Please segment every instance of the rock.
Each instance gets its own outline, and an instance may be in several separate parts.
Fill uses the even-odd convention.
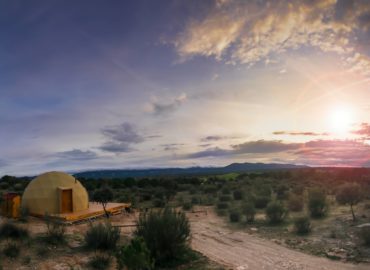
[[[259,230],[257,228],[253,227],[249,229],[252,231],[257,232]]]

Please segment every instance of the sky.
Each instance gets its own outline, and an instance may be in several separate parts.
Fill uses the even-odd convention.
[[[110,1],[82,0],[72,1],[38,0],[30,1],[6,0],[0,3],[0,174],[31,175],[53,170],[72,172],[95,169],[212,166],[221,166],[236,162],[266,162],[304,164],[314,166],[370,166],[370,2],[366,0],[283,0],[279,1],[243,0],[146,0]]]

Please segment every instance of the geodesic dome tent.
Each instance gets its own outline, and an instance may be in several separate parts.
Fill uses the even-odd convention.
[[[46,214],[57,214],[70,213],[85,210],[89,208],[88,193],[81,183],[72,176],[62,172],[49,172],[40,175],[31,181],[26,188],[22,197],[22,207],[27,208],[32,215],[42,216]]]

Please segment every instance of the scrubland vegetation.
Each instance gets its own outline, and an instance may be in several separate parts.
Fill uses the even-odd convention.
[[[109,189],[109,199],[118,202],[131,202],[134,208],[141,213],[133,238],[127,238],[108,223],[91,224],[83,236],[77,252],[93,252],[87,265],[95,269],[104,269],[114,262],[122,269],[172,269],[190,264],[189,269],[210,269],[207,261],[189,248],[188,241],[191,234],[188,219],[181,211],[197,211],[210,208],[227,221],[232,229],[245,231],[273,241],[279,244],[313,254],[346,261],[369,262],[370,256],[370,226],[365,224],[370,223],[370,169],[335,168],[299,169],[280,171],[253,172],[223,176],[199,175],[201,176],[109,179],[79,179],[89,192],[90,198],[94,198],[102,203],[107,200],[100,195],[108,193],[103,191]],[[49,250],[39,246],[35,253],[21,258],[26,245],[33,246],[35,242],[43,241],[47,245],[68,246],[68,237],[58,225],[50,224],[46,233],[37,237],[29,237],[21,222],[13,223],[4,223],[0,229],[2,237],[2,258],[17,258],[25,263],[39,256],[47,256]],[[17,191],[21,193],[27,184],[28,179],[19,179],[6,176],[0,182],[0,192]],[[26,212],[23,221],[27,222]]]

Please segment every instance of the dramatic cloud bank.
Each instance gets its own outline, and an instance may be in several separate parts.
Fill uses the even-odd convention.
[[[285,52],[290,49],[298,49],[304,47],[316,48],[324,52],[334,52],[341,56],[344,64],[354,71],[370,74],[369,51],[366,51],[366,43],[370,41],[369,37],[370,23],[370,3],[366,0],[353,1],[349,0],[324,0],[308,1],[304,0],[262,1],[255,0],[247,1],[215,1],[215,5],[203,19],[190,20],[183,32],[178,35],[173,44],[181,58],[185,60],[197,55],[210,56],[233,63],[240,63],[252,65],[261,60],[268,61],[277,54]],[[367,38],[363,38],[363,33],[367,34]],[[362,35],[361,39],[357,38]]]

